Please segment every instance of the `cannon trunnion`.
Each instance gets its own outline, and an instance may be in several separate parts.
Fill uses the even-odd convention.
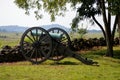
[[[21,50],[24,57],[29,61],[35,64],[38,64],[43,62],[48,59],[56,61],[58,61],[68,56],[73,57],[77,59],[86,64],[92,64],[97,63],[92,61],[93,60],[88,60],[85,58],[72,51],[70,48],[71,43],[69,35],[68,36],[67,32],[60,28],[52,28],[48,30],[46,30],[40,27],[33,27],[28,29],[23,33],[23,34],[21,38],[20,44],[21,46]]]

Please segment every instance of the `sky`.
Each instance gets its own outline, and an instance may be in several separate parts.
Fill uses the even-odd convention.
[[[43,18],[39,20],[36,20],[35,16],[34,18],[34,14],[29,15],[29,16],[25,14],[25,11],[17,7],[17,6],[14,2],[14,0],[0,0],[0,26],[13,25],[23,26],[28,27],[38,26],[45,25],[55,24],[59,24],[66,27],[70,28],[70,23],[71,23],[73,18],[75,17],[76,13],[75,11],[66,12],[66,13],[65,17],[57,17],[55,21],[56,22],[51,22],[50,17],[47,13],[43,13],[46,15],[44,16],[43,17]],[[94,29],[99,30],[100,28],[95,25],[91,26],[88,21],[83,21],[82,24],[83,22],[83,27],[88,27],[88,29]],[[99,17],[98,19],[100,20]]]

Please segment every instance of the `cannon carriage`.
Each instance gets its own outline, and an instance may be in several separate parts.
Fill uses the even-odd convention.
[[[26,59],[31,62],[35,64],[39,64],[43,62],[48,59],[55,61],[59,61],[69,56],[77,59],[84,63],[89,65],[98,63],[96,62],[91,61],[93,60],[88,60],[88,59],[83,57],[75,52],[74,53],[71,49],[71,41],[69,36],[67,32],[60,28],[51,28],[47,30],[44,29],[40,27],[34,27],[27,29],[23,34],[21,38],[20,44],[22,53],[25,58]]]

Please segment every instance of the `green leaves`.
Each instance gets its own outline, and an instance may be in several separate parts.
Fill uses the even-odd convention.
[[[24,9],[28,9],[29,4],[28,4],[27,0],[16,0],[14,1],[16,5],[20,8]]]
[[[109,6],[108,5],[108,9],[113,15],[117,15],[120,14],[120,0],[108,0]]]
[[[36,19],[38,19],[42,18],[42,16],[40,12],[38,11],[41,10],[42,10],[42,4],[40,0],[15,0],[14,3],[20,8],[24,9],[25,10],[25,14],[29,15],[31,11],[32,12],[33,11],[35,15]]]
[[[16,0],[14,1],[16,5],[20,8],[24,9],[26,12],[25,13],[29,15],[32,11],[33,13],[34,11],[36,19],[38,19],[42,18],[41,13],[42,9],[43,10],[49,13],[51,18],[51,21],[55,21],[55,16],[64,16],[66,11],[68,10],[68,7],[66,7],[67,3],[72,3],[70,4],[72,8],[73,7],[74,7],[81,1],[79,0]]]

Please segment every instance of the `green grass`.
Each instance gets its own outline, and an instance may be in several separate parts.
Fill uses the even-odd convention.
[[[115,52],[115,56],[114,58],[105,57],[104,55],[105,51],[106,48],[102,48],[98,50],[96,50],[86,51],[87,54],[83,55],[90,58],[99,63],[99,65],[95,66],[97,65],[90,66],[92,65],[86,65],[77,60],[73,58],[66,58],[63,60],[59,62],[59,64],[54,63],[54,61],[49,61],[49,60],[44,62],[44,63],[37,65],[33,65],[30,63],[26,61],[24,62],[8,63],[4,63],[0,64],[0,80],[120,80],[120,57],[116,57],[117,56],[119,55],[120,56],[120,53],[117,53],[120,51],[119,47],[114,47]]]
[[[88,39],[89,38],[98,38],[98,39],[102,37],[104,37],[102,32],[97,32],[95,33],[89,32],[83,35],[82,38]],[[80,34],[76,33],[72,34],[70,34],[68,35],[72,38],[70,39],[81,38],[81,36]],[[119,37],[118,33],[116,31],[115,36],[115,37]]]
[[[17,33],[11,32],[13,33],[7,32],[0,32],[0,48],[6,45],[13,46],[15,46],[19,44],[22,33]],[[1,37],[4,36],[6,37]]]
[[[106,47],[98,48],[100,49],[94,49],[87,51],[79,52],[82,53],[87,53],[82,55],[91,59],[98,62],[99,65],[98,66],[92,65],[94,66],[86,65],[77,60],[73,58],[66,58],[60,61],[59,64],[57,64],[53,61],[50,61],[48,60],[41,64],[37,65],[33,65],[29,62],[27,61],[23,62],[7,63],[0,63],[0,80],[120,80],[120,46],[116,46],[115,48],[114,46],[114,54],[115,54],[113,58],[105,57],[104,55],[106,52]],[[4,46],[5,45],[15,46],[15,45],[19,44],[20,39],[21,35],[22,34],[17,35],[14,33],[0,33],[0,35],[7,36],[7,38],[0,38],[0,47]]]
[[[86,38],[84,39],[93,38],[98,38],[103,37],[103,36],[102,32],[93,33],[89,32],[90,33],[87,33],[82,36],[81,35],[77,33],[71,34],[69,34],[71,38],[71,39],[80,38]]]

